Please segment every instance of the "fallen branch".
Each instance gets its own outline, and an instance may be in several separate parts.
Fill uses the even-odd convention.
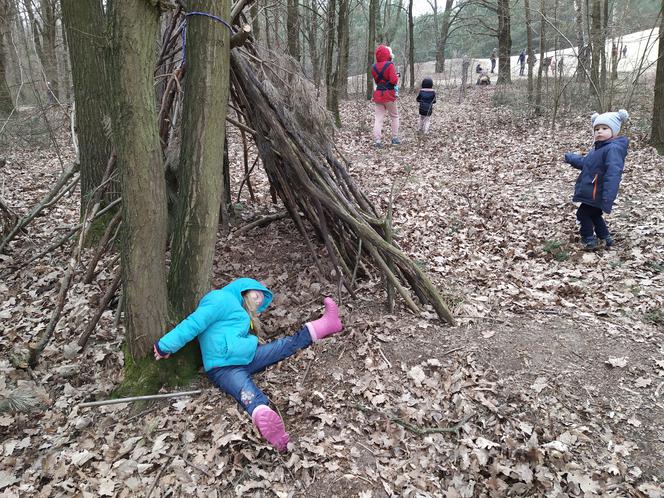
[[[120,286],[122,270],[119,268],[116,274],[101,300],[96,313],[79,339],[78,344],[82,351],[85,347],[91,335],[104,312]]]
[[[393,415],[385,413],[376,409],[365,406],[356,403],[355,408],[363,412],[370,413],[374,413],[382,416],[394,423],[403,427],[407,430],[420,436],[429,434],[442,433],[454,433],[458,435],[462,426],[469,420],[475,416],[475,412],[465,416],[455,425],[448,427],[420,427],[410,423]]]
[[[289,217],[286,211],[276,213],[267,215],[251,222],[237,229],[235,233],[238,234],[242,234],[255,228],[267,225],[275,221]]]
[[[76,406],[80,408],[125,403],[148,400],[165,399],[193,395],[201,394],[203,390],[196,390],[192,391],[178,392],[173,393],[141,396],[134,397],[120,398],[115,399],[82,403]]]
[[[70,179],[79,169],[79,165],[76,163],[72,163],[62,174],[54,186],[46,195],[27,215],[20,219],[6,237],[0,243],[0,253],[2,253],[10,242],[14,239],[17,234],[44,209],[48,206],[53,199],[59,194],[63,187],[68,183]]]

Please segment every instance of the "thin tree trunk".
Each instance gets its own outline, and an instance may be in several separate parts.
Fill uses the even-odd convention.
[[[603,4],[602,25],[602,33],[601,56],[601,68],[600,81],[602,92],[605,96],[607,91],[607,64],[606,41],[608,37],[608,26],[609,0],[604,0]]]
[[[104,122],[110,117],[110,83],[106,63],[108,50],[107,39],[104,35],[106,23],[102,2],[98,0],[61,0],[63,19],[69,43],[75,98],[75,131],[78,137],[81,178],[81,212],[85,211],[88,200],[103,179],[106,165],[111,152],[110,141],[105,132]],[[114,187],[107,189],[106,201],[111,201],[119,195],[117,182]]]
[[[530,8],[530,0],[524,0],[524,6],[526,23],[527,39],[527,58],[528,74],[527,83],[528,101],[532,106],[533,102],[534,93],[533,76],[534,55],[533,36],[534,29],[532,23],[532,14]]]
[[[172,259],[169,278],[169,291],[170,305],[176,318],[180,319],[193,311],[201,297],[210,290],[212,269],[220,206],[222,200],[225,123],[229,91],[229,31],[222,25],[202,16],[193,16],[188,19],[186,72],[182,121],[182,140],[179,168],[181,172],[175,220],[175,226],[171,251]],[[210,13],[223,19],[229,19],[231,5],[230,0],[193,0],[187,3],[190,10]]]
[[[299,28],[299,21],[298,0],[287,0],[287,16],[286,23],[288,46],[287,44],[288,54],[296,60],[300,60]]]
[[[655,84],[652,124],[651,136],[650,143],[657,148],[659,154],[664,156],[664,57],[661,56],[664,54],[664,0],[662,0],[660,15],[660,20],[658,50],[659,57],[657,62]]]
[[[157,126],[153,74],[156,61],[155,45],[159,24],[159,10],[148,2],[137,2],[133,0],[114,0],[112,17],[114,80],[113,128],[122,187],[123,237],[121,246],[126,334],[129,353],[134,360],[152,354],[152,345],[165,331],[168,314],[165,250],[167,239],[167,204],[161,146]]]
[[[414,32],[413,9],[413,0],[409,0],[408,15],[408,55],[410,71],[410,78],[409,87],[412,92],[414,89],[415,74],[414,69]]]
[[[453,0],[446,0],[445,6],[445,10],[442,17],[438,44],[436,50],[436,67],[435,72],[440,73],[444,72],[445,66],[445,53],[446,45],[449,34],[451,12],[454,2]]]
[[[598,94],[599,107],[598,112],[603,112],[603,95],[600,78],[602,55],[604,51],[604,43],[601,16],[601,0],[592,0],[592,11],[591,16],[592,20],[591,31],[591,41],[592,45],[591,62],[591,69],[590,73],[591,79],[590,83],[591,87],[590,91],[594,94]]]
[[[56,46],[56,31],[55,0],[41,0],[41,9],[42,29],[41,33],[42,39],[42,47],[43,57],[41,61],[47,80],[50,84],[50,90],[56,98],[61,99],[59,88],[60,87],[57,67]]]
[[[543,62],[545,56],[546,24],[546,17],[545,4],[546,0],[540,0],[540,62],[538,66],[538,71],[537,84],[535,98],[535,115],[542,115],[542,84]]]
[[[370,0],[369,5],[369,22],[367,48],[367,63],[366,86],[366,96],[367,100],[371,100],[373,95],[373,78],[371,73],[376,45],[376,20],[378,14],[379,0]]]
[[[338,33],[338,41],[339,45],[337,70],[338,74],[337,89],[338,97],[347,98],[348,94],[348,71],[349,51],[350,39],[349,41],[350,19],[350,12],[349,10],[350,4],[349,0],[340,0],[339,8]]]
[[[498,0],[498,9],[499,31],[498,35],[499,53],[499,72],[497,80],[497,84],[511,83],[511,62],[510,58],[512,42],[511,37],[510,12],[510,5],[509,0]]]
[[[5,37],[5,31],[10,24],[6,22],[8,14],[8,9],[4,8],[5,6],[2,0],[0,0],[0,114],[9,114],[13,108],[12,98],[7,80],[5,65],[5,51],[3,46],[3,42]]]
[[[320,88],[321,80],[321,62],[320,53],[318,49],[318,5],[317,0],[311,0],[311,8],[309,16],[308,34],[309,40],[309,49],[313,74],[313,80],[316,87],[318,90]]]
[[[326,50],[325,65],[326,71],[325,75],[326,91],[326,108],[334,113],[336,99],[334,58],[336,14],[336,0],[329,0],[327,7],[326,36]]]
[[[577,47],[577,59],[578,61],[576,71],[577,82],[582,83],[585,79],[585,70],[588,69],[583,67],[587,64],[587,59],[584,58],[586,51],[584,47],[583,21],[582,0],[574,0],[575,20],[576,39]]]

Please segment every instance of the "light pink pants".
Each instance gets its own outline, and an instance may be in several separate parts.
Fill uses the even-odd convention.
[[[386,114],[389,113],[391,121],[392,138],[398,138],[399,123],[399,119],[397,101],[381,103],[375,103],[375,120],[373,133],[375,142],[381,140],[383,122]]]
[[[430,122],[431,116],[424,116],[420,115],[420,120],[419,131],[421,131],[425,133],[429,133]]]

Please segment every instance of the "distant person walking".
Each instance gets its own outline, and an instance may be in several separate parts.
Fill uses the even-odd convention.
[[[424,78],[421,84],[421,88],[416,100],[419,104],[420,125],[418,131],[428,135],[430,124],[430,118],[433,110],[433,106],[436,102],[436,94],[433,88],[433,82],[431,78]]]
[[[520,67],[519,77],[520,76],[524,76],[526,61],[526,50],[524,49],[523,48],[519,55],[518,60]]]
[[[376,85],[376,89],[373,94],[373,100],[375,104],[375,119],[373,132],[374,144],[375,147],[382,147],[382,127],[386,114],[390,114],[392,138],[391,143],[395,145],[401,144],[398,137],[399,127],[399,120],[396,90],[398,83],[398,75],[392,60],[393,58],[392,50],[388,46],[380,45],[375,50],[376,63],[372,67],[372,75]]]
[[[622,57],[625,58],[627,53],[627,45],[623,45],[622,50]]]
[[[497,48],[494,48],[491,53],[490,59],[491,63],[491,73],[494,73],[494,71],[496,64],[497,52]]]

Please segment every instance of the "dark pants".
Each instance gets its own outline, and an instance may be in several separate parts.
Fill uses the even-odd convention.
[[[582,203],[579,207],[576,214],[578,220],[580,224],[580,234],[583,239],[591,239],[595,234],[601,239],[605,239],[609,234],[607,226],[603,218],[603,214],[602,209]]]
[[[491,73],[494,73],[494,71],[496,63],[496,59],[491,59]]]
[[[221,390],[230,395],[251,415],[254,409],[259,405],[268,405],[269,401],[267,397],[254,383],[251,376],[305,348],[312,344],[312,340],[308,328],[304,326],[294,335],[275,340],[263,345],[259,345],[252,362],[246,365],[219,367],[214,368],[206,372],[211,382]]]
[[[525,64],[521,64],[520,67],[520,71],[519,75],[522,76],[524,76],[525,68]]]

